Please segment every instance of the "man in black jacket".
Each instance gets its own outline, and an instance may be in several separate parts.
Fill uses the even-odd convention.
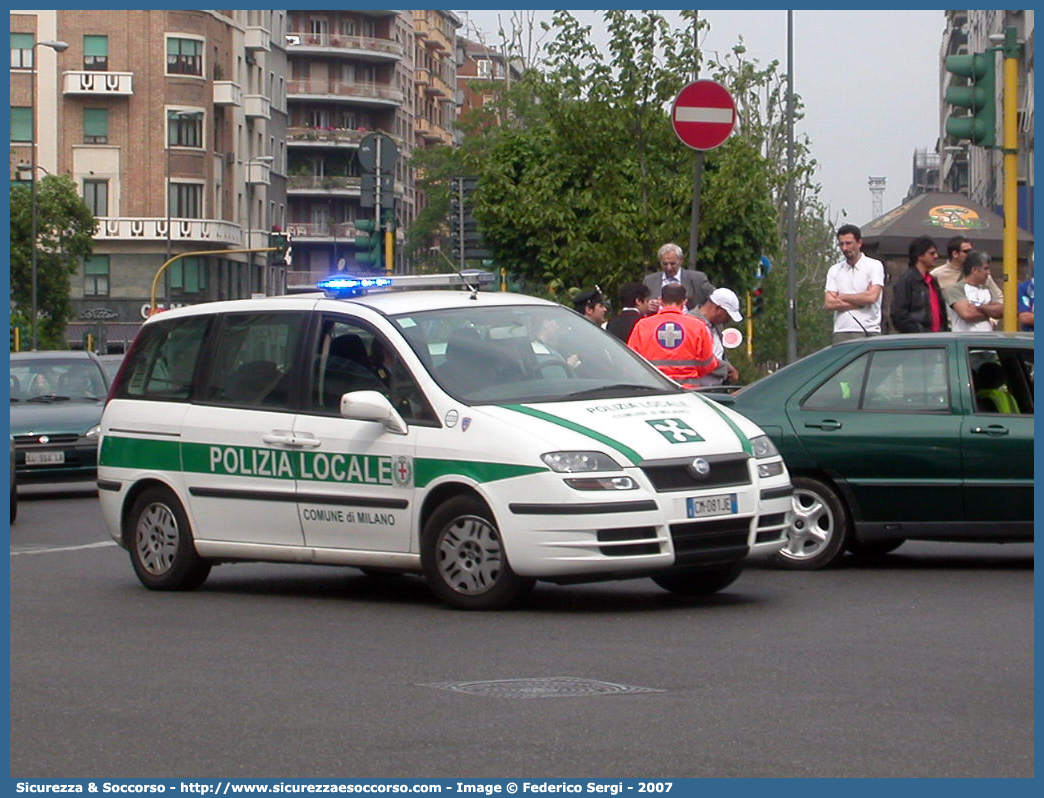
[[[627,282],[620,286],[618,294],[621,304],[621,312],[606,324],[606,330],[621,340],[626,343],[635,323],[650,312],[650,290],[643,282]]]
[[[912,240],[908,250],[908,270],[894,283],[892,300],[891,321],[896,331],[900,333],[934,332],[947,331],[949,327],[946,308],[937,279],[931,273],[938,257],[937,247],[930,238],[923,236]]]

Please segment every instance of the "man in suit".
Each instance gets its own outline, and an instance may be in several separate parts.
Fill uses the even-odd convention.
[[[702,305],[714,289],[704,272],[682,268],[683,250],[675,243],[666,243],[658,250],[658,258],[662,270],[646,276],[643,281],[648,288],[653,299],[653,312],[659,310],[662,288],[668,284],[679,283],[686,289],[687,298],[686,303],[689,310]]]
[[[606,330],[621,340],[626,343],[634,324],[641,318],[650,312],[650,289],[643,282],[627,282],[620,287],[618,293],[621,304],[621,312],[606,324]]]

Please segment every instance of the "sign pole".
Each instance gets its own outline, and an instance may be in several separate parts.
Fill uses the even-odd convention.
[[[695,269],[697,257],[699,223],[700,219],[700,201],[702,189],[703,164],[704,156],[702,150],[696,150],[695,155],[693,185],[693,194],[691,210],[688,265],[690,269]],[[698,11],[693,10],[693,38],[694,52],[693,81],[698,80],[699,73]]]
[[[671,120],[675,133],[683,144],[697,151],[694,175],[694,189],[690,227],[690,242],[689,265],[694,266],[696,261],[699,215],[703,168],[703,151],[718,147],[730,136],[735,123],[736,113],[734,100],[725,87],[712,80],[695,80],[682,88],[675,99],[671,111]]]

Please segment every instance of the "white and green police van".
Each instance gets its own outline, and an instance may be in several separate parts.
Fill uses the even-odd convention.
[[[143,585],[158,590],[197,588],[215,564],[248,561],[349,565],[370,572],[422,572],[436,595],[457,608],[494,608],[518,598],[538,580],[564,583],[649,577],[666,590],[687,594],[713,593],[734,582],[748,556],[781,548],[790,519],[792,487],[784,463],[768,438],[752,422],[707,398],[681,388],[612,336],[561,305],[517,294],[478,290],[479,274],[328,280],[322,293],[200,304],[153,315],[141,328],[112,387],[102,421],[98,471],[99,497],[112,537],[127,550]],[[459,290],[396,290],[402,285],[456,284]]]

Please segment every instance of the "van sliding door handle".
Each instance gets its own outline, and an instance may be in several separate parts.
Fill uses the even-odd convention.
[[[309,434],[295,435],[288,431],[276,430],[264,435],[263,434],[262,439],[265,443],[293,448],[315,448],[321,445],[321,440]]]

